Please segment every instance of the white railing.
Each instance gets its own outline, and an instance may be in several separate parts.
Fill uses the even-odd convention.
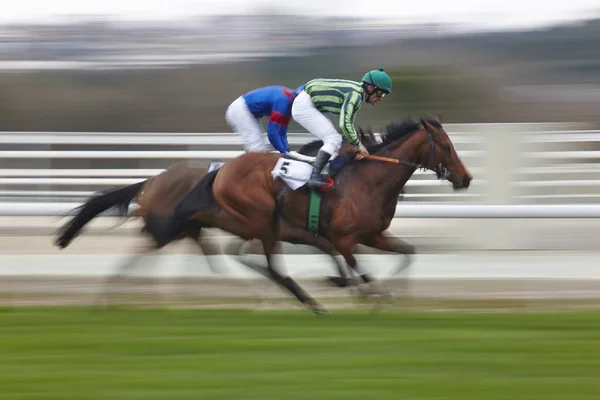
[[[596,206],[600,197],[600,151],[595,150],[600,140],[600,130],[586,130],[584,125],[564,124],[457,124],[445,126],[459,154],[475,177],[468,191],[454,192],[448,183],[437,181],[433,173],[418,171],[408,183],[403,201],[397,211],[397,216],[483,218],[532,216],[537,217],[598,217]],[[235,133],[69,132],[0,132],[0,142],[4,148],[0,153],[0,215],[58,215],[79,204],[96,191],[111,187],[128,185],[157,174],[173,162],[188,160],[207,165],[210,160],[227,160],[242,154],[240,138]],[[316,139],[305,133],[291,132],[288,138],[293,147]],[[568,206],[576,203],[579,211]]]
[[[496,218],[600,218],[600,205],[580,205],[576,206],[564,205],[482,205],[472,204],[468,205],[450,204],[405,204],[399,203],[396,209],[395,218],[483,218],[487,219]],[[27,203],[19,202],[0,202],[0,216],[59,216],[66,215],[75,208],[82,204],[78,202],[65,202],[49,203],[31,202]],[[131,205],[129,209],[130,214],[137,209],[138,205]],[[117,215],[113,210],[102,214],[106,216]]]

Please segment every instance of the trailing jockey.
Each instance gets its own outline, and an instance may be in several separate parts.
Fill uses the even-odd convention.
[[[287,131],[290,120],[292,104],[300,91],[281,86],[268,86],[253,90],[239,97],[227,108],[225,116],[229,126],[243,138],[245,152],[253,152],[272,151],[269,142],[280,153],[286,154],[290,151],[287,138]],[[202,192],[203,187],[197,186],[187,192],[175,208],[173,212],[163,223],[161,227],[153,226],[148,229],[159,246],[165,245],[184,231],[189,217],[197,211],[195,197]],[[264,138],[263,130],[260,123],[260,119],[269,115],[267,130],[268,143]]]
[[[287,131],[290,120],[292,104],[299,92],[282,86],[268,86],[253,90],[239,97],[228,106],[225,116],[228,125],[236,132],[243,137],[245,152],[264,151],[271,151],[269,144],[264,138],[264,132],[260,122],[261,118],[268,116],[267,135],[268,140],[275,149],[281,153],[286,154],[290,151],[287,138]]]
[[[309,187],[320,187],[325,185],[321,172],[333,154],[339,151],[342,144],[342,137],[331,122],[323,113],[329,113],[339,117],[339,128],[350,144],[358,148],[357,160],[369,154],[367,150],[360,140],[355,129],[354,122],[363,101],[374,105],[392,92],[392,80],[383,67],[366,73],[361,82],[338,79],[314,79],[297,89],[303,89],[292,104],[292,118],[311,133],[321,139],[324,143],[316,156],[313,173],[308,183]]]

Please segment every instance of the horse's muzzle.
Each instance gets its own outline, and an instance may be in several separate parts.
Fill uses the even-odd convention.
[[[464,188],[468,188],[472,179],[472,177],[468,175],[465,175],[463,178],[463,183],[462,183]]]
[[[469,175],[465,175],[460,179],[452,179],[453,188],[456,190],[461,189],[465,189],[469,187],[472,179],[473,178]]]

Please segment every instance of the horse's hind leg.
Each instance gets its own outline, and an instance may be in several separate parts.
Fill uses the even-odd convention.
[[[293,226],[284,222],[285,223],[281,223],[280,234],[280,241],[298,245],[306,245],[315,247],[327,255],[329,255],[334,263],[339,273],[339,277],[329,277],[328,280],[338,287],[346,287],[351,276],[344,265],[336,259],[335,249],[331,243],[322,236],[316,236],[304,229]]]
[[[272,281],[272,276],[268,268],[264,264],[245,259],[243,258],[246,253],[247,246],[252,244],[252,240],[232,240],[226,247],[226,253],[233,255],[236,260],[237,261],[260,275]],[[255,307],[255,309],[264,309],[266,302],[265,290],[260,279],[258,283],[257,281],[250,279],[243,281],[248,288],[251,288],[259,302]]]
[[[216,246],[209,245],[202,238],[198,243],[202,248],[205,255],[209,254],[232,255],[235,260],[266,277],[270,279],[271,277],[266,267],[262,265],[246,260],[242,260],[241,257],[244,253],[244,247],[252,241],[246,240],[236,237],[231,240],[225,245],[224,252],[217,251]],[[256,284],[250,279],[246,279],[240,278],[244,285],[247,286],[258,300],[258,304],[254,307],[259,310],[262,306],[264,301],[263,293],[264,291],[256,288]],[[220,266],[216,269],[216,264],[211,263],[207,258],[212,272],[218,275],[223,273],[225,269]]]
[[[346,287],[351,276],[349,275],[347,270],[343,264],[336,259],[335,249],[331,243],[323,237],[314,235],[306,231],[306,230],[294,227],[286,226],[282,231],[281,236],[281,240],[292,244],[296,244],[313,246],[330,256],[338,271],[340,277],[328,277],[329,281],[333,282],[337,287]]]
[[[331,258],[339,273],[339,277],[328,277],[329,281],[338,287],[348,287],[348,281],[351,276],[348,272],[347,268],[338,260],[335,253],[335,249],[331,243],[321,236],[315,236],[304,229],[286,226],[281,231],[280,240],[291,244],[313,246],[320,250]],[[268,277],[268,271],[265,266],[255,263],[244,262],[242,262],[260,274]],[[243,255],[241,251],[236,255],[240,256]]]
[[[204,232],[199,228],[198,231],[191,234],[189,236],[194,242],[202,251],[204,255],[210,270],[214,275],[220,275],[224,272],[219,263],[211,262],[210,256],[216,255],[220,255],[221,253],[220,249],[216,246],[209,242],[206,237]]]
[[[142,260],[148,255],[155,251],[157,249],[152,245],[143,248],[134,254],[130,256],[122,263],[118,266],[116,272],[108,277],[105,281],[103,287],[94,304],[100,304],[109,305],[109,297],[111,288],[130,272],[135,269]]]
[[[275,215],[271,223],[270,228],[262,240],[263,248],[267,261],[268,269],[273,280],[290,291],[300,302],[317,314],[322,314],[326,312],[324,308],[298,285],[295,280],[288,276],[285,277],[276,270],[272,257],[276,249],[276,245],[281,244],[277,241],[280,235],[279,226],[280,228],[278,215]]]
[[[317,314],[321,314],[326,313],[326,310],[303,289],[300,286],[294,279],[288,276],[284,276],[278,272],[274,265],[272,258],[272,252],[269,252],[270,243],[266,245],[263,241],[263,246],[265,250],[265,256],[267,257],[268,269],[272,279],[277,283],[286,288],[290,292],[305,306]]]
[[[349,287],[351,291],[354,289],[363,297],[367,295],[359,285],[352,273],[354,269],[349,271],[336,257],[335,248],[331,242],[320,236],[315,236],[303,229],[287,226],[282,231],[281,236],[282,240],[294,244],[300,244],[313,246],[330,256],[339,272],[339,276],[335,277],[333,276],[327,277],[328,282],[332,283],[335,287],[344,288]],[[369,278],[361,275],[364,281]]]
[[[198,227],[186,233],[186,237],[193,241],[195,250],[197,250],[197,254],[203,255],[207,265],[212,273],[217,276],[222,274],[222,268],[213,260],[211,260],[211,256],[220,254],[218,247],[208,242],[201,227]],[[175,290],[183,303],[191,302],[193,299],[193,293],[197,291],[197,286],[192,279],[185,279],[185,277],[179,285],[179,290]],[[186,262],[183,271],[187,273],[189,269],[195,270],[195,268],[190,268]]]

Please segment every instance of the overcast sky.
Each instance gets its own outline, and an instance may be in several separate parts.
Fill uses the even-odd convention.
[[[471,25],[495,27],[520,27],[545,25],[549,23],[581,19],[600,15],[600,1],[594,0],[422,0],[415,1],[395,0],[286,0],[186,0],[15,0],[0,11],[0,22],[14,22],[51,21],[57,18],[63,19],[74,16],[88,15],[107,16],[128,20],[168,20],[207,15],[254,12],[264,6],[274,7],[283,11],[317,15],[357,16],[380,17],[410,22],[432,22],[467,23]]]

